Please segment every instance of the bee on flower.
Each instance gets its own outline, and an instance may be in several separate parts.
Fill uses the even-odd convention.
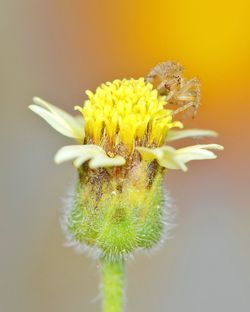
[[[30,109],[41,117],[60,133],[75,140],[77,144],[62,147],[55,155],[55,162],[59,164],[66,161],[72,161],[78,172],[79,177],[72,208],[66,217],[67,230],[74,241],[97,249],[102,256],[109,257],[125,257],[135,250],[151,248],[160,241],[164,230],[164,195],[162,187],[162,180],[165,173],[171,169],[187,171],[187,163],[193,160],[212,159],[217,158],[212,150],[220,150],[224,148],[217,144],[200,144],[176,149],[169,145],[172,141],[190,137],[216,136],[216,132],[209,130],[183,130],[183,124],[175,118],[175,112],[169,103],[174,98],[178,98],[180,91],[176,86],[183,81],[187,81],[182,76],[182,70],[179,65],[167,63],[167,74],[174,67],[174,72],[178,72],[176,79],[175,87],[162,90],[165,85],[157,89],[151,82],[149,78],[159,74],[157,70],[151,71],[147,78],[115,80],[111,82],[104,83],[97,88],[95,92],[86,91],[87,99],[82,106],[76,106],[75,109],[80,112],[80,116],[75,117],[36,96]],[[196,101],[194,93],[191,98]]]

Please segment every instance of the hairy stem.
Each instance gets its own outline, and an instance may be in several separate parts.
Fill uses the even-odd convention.
[[[124,277],[125,270],[124,259],[116,259],[111,261],[102,257],[101,262],[102,288],[103,302],[103,312],[123,312],[124,296],[124,285],[125,275]]]

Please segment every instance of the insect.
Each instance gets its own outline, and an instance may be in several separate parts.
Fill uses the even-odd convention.
[[[198,78],[193,78],[189,80],[182,76],[183,72],[183,67],[179,63],[170,61],[166,61],[158,64],[150,71],[145,80],[153,84],[158,91],[160,95],[165,95],[168,103],[177,107],[174,111],[174,115],[182,113],[189,116],[190,114],[195,115],[200,104],[200,84]]]

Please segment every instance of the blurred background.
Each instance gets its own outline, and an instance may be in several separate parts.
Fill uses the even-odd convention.
[[[78,255],[71,249],[64,247],[64,237],[59,224],[63,205],[62,200],[74,178],[75,171],[69,163],[58,167],[53,162],[53,157],[58,148],[72,142],[58,134],[27,108],[34,95],[40,96],[72,113],[74,105],[83,103],[85,89],[94,89],[102,82],[115,79],[145,76],[151,67],[162,60],[178,60],[186,69],[186,75],[200,78],[202,85],[202,105],[196,117],[187,123],[187,127],[215,129],[221,134],[216,141],[226,147],[217,160],[190,163],[188,174],[174,171],[168,173],[165,183],[173,198],[178,211],[176,222],[178,226],[172,231],[171,238],[162,248],[151,255],[138,255],[128,266],[128,291],[127,311],[135,312],[144,311],[200,312],[217,311],[233,312],[250,310],[250,206],[250,172],[249,168],[250,138],[249,132],[250,96],[249,80],[250,62],[250,49],[249,32],[250,28],[249,1],[200,1],[196,0],[182,1],[128,1],[6,0],[0,0],[1,64],[0,85],[1,187],[0,241],[1,245],[0,268],[0,310],[5,312],[82,311],[100,311],[98,264],[85,255]]]

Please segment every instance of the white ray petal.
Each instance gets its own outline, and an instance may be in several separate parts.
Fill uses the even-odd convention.
[[[184,171],[187,171],[186,163],[192,160],[213,159],[217,157],[210,149],[223,150],[223,146],[216,144],[204,144],[202,145],[198,145],[190,146],[179,149],[175,149],[169,146],[165,146],[158,148],[151,148],[139,147],[135,148],[140,152],[143,160],[147,161],[151,161],[156,159],[160,166],[170,169],[180,169]]]
[[[155,159],[161,159],[163,155],[163,152],[161,148],[157,148],[153,149],[154,148],[138,147],[134,148],[137,150],[138,150],[141,155],[143,160],[148,161],[153,161]]]
[[[30,105],[29,108],[34,112],[41,117],[52,127],[57,131],[63,135],[71,138],[75,138],[75,134],[73,133],[71,128],[64,122],[63,122],[56,117],[50,112],[43,108],[39,106],[34,105]]]
[[[216,144],[204,144],[202,145],[198,145],[190,146],[176,150],[176,156],[181,162],[186,163],[192,160],[194,160],[213,159],[217,157],[213,152],[208,149],[223,150],[223,146]]]
[[[41,117],[47,122],[56,130],[60,133],[64,135],[75,139],[80,142],[83,142],[84,136],[84,129],[77,120],[77,119],[69,114],[63,110],[37,97],[33,98],[34,104],[29,106],[30,109]]]
[[[80,167],[86,161],[90,160],[89,165],[90,169],[95,169],[101,167],[105,167],[120,166],[125,164],[125,159],[121,156],[117,155],[113,158],[109,157],[101,147],[94,145],[72,145],[63,147],[56,153],[55,158],[55,163],[59,164],[66,161],[73,160],[76,167]]]
[[[106,155],[99,155],[99,156],[92,158],[89,163],[89,167],[92,169],[96,169],[102,167],[106,167],[121,166],[125,164],[125,159],[121,156],[118,155],[113,158],[111,158]]]
[[[176,156],[176,150],[173,148],[169,146],[164,146],[160,149],[163,151],[163,157],[157,161],[163,167],[170,169],[179,169],[185,171],[187,171],[187,168],[184,162],[183,162],[179,159]]]
[[[194,129],[189,129],[185,130],[169,130],[166,140],[168,142],[170,142],[176,140],[187,138],[191,138],[210,137],[216,137],[218,134],[214,131],[210,130]]]
[[[71,145],[69,146],[65,146],[60,149],[56,154],[54,159],[57,164],[59,164],[66,161],[72,160],[81,157],[87,158],[84,160],[86,161],[105,152],[99,146],[93,145]]]

